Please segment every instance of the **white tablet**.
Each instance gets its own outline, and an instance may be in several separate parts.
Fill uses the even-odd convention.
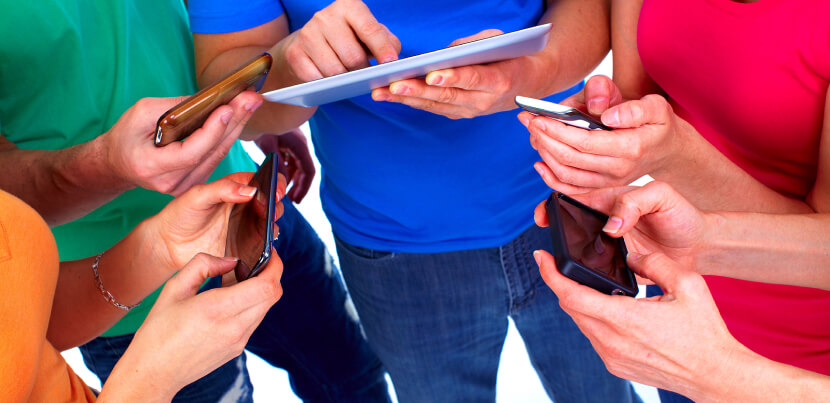
[[[545,24],[430,52],[394,61],[336,75],[268,92],[262,95],[268,101],[308,107],[321,105],[369,93],[376,88],[387,86],[391,83],[400,80],[423,76],[432,71],[462,66],[489,63],[523,56],[541,51],[547,45],[551,24]]]

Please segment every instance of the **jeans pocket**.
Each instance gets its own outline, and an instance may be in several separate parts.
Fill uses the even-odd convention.
[[[382,260],[391,259],[396,256],[396,252],[381,251],[352,245],[342,240],[335,236],[335,242],[339,253],[347,253],[351,257],[366,260]]]

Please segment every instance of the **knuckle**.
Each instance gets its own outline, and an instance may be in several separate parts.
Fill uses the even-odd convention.
[[[366,22],[356,29],[363,35],[370,36],[374,36],[385,32],[386,30],[385,26],[376,21],[372,21],[370,22]]]
[[[452,88],[444,88],[439,92],[438,101],[444,103],[453,103],[457,97],[457,93],[456,89]]]
[[[475,69],[470,69],[470,72],[469,77],[467,83],[469,88],[470,87],[476,87],[480,85],[482,81],[483,78],[479,72]]]

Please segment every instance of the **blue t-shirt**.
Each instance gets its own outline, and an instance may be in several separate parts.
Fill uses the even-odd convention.
[[[319,107],[310,122],[313,142],[322,167],[321,196],[323,206],[336,235],[348,243],[367,248],[398,252],[431,253],[500,246],[508,242],[532,225],[534,208],[550,191],[532,167],[539,157],[529,144],[529,133],[517,120],[515,110],[469,119],[454,120],[399,104],[373,101],[369,94]],[[402,45],[401,58],[444,48],[455,40],[492,27],[508,32],[536,25],[544,12],[542,0],[400,0],[396,1],[364,0],[375,17],[400,39]],[[255,27],[286,13],[292,31],[299,29],[318,11],[331,2],[320,0],[261,0],[244,3],[216,0],[189,0],[191,28],[196,33],[224,33]],[[549,98],[558,101],[578,91],[582,84]]]

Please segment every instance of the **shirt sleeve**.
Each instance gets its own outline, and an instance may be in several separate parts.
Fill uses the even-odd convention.
[[[187,2],[191,32],[205,34],[215,34],[241,31],[259,26],[275,19],[283,14],[284,10],[279,0],[252,0],[244,2],[224,0],[191,0]]]

